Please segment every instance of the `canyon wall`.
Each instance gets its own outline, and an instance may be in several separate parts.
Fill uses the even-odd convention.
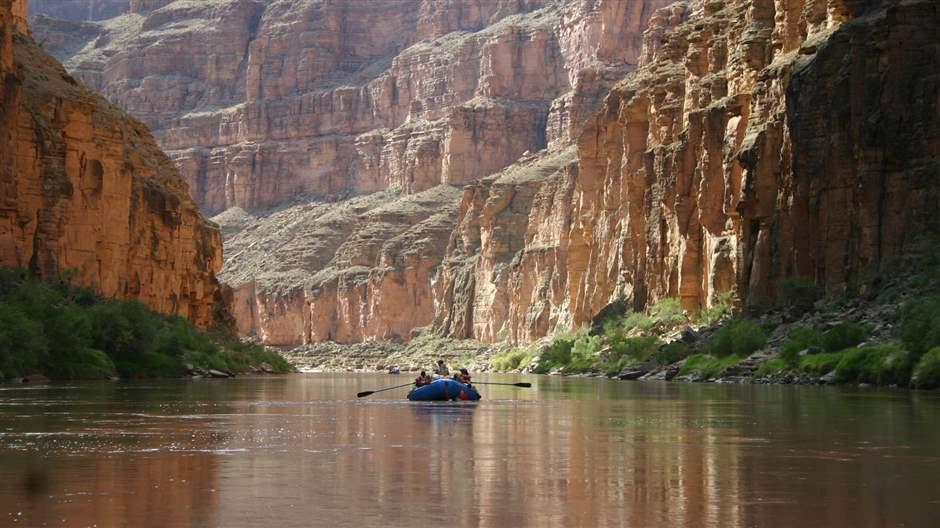
[[[283,346],[325,340],[407,339],[424,326],[451,337],[524,342],[585,323],[614,299],[628,299],[638,310],[664,297],[677,297],[689,309],[710,305],[722,293],[751,308],[775,302],[785,277],[809,280],[831,293],[846,290],[864,273],[937,231],[940,101],[937,3],[927,0],[751,0],[706,1],[544,0],[473,2],[439,0],[262,2],[250,0],[130,4],[123,15],[99,22],[38,18],[38,32],[74,73],[154,127],[156,138],[181,168],[202,208],[219,214],[228,249],[222,278],[235,288],[235,311],[240,331]]]
[[[0,129],[0,265],[25,267],[42,276],[55,277],[64,270],[75,270],[74,282],[93,287],[109,298],[136,298],[160,312],[183,315],[204,326],[214,323],[224,308],[215,274],[221,267],[221,242],[218,228],[205,220],[188,195],[186,186],[171,162],[156,145],[146,128],[76,81],[25,34],[25,1],[0,3],[0,76],[2,80]]]
[[[36,18],[37,31],[74,74],[144,121],[184,174],[198,204],[213,214],[231,207],[257,209],[279,205],[301,194],[332,197],[396,187],[412,194],[440,184],[464,184],[508,166],[526,151],[536,152],[588,118],[607,89],[636,63],[647,18],[667,0],[596,0],[572,2],[557,0],[494,0],[480,3],[449,0],[308,0],[270,3],[253,0],[214,0],[210,2],[150,2],[146,7],[129,6],[122,15],[93,25]],[[57,7],[35,7],[33,13],[58,14]],[[65,29],[75,35],[62,39]]]
[[[629,299],[638,310],[664,297],[678,297],[689,310],[712,303],[718,293],[735,293],[747,307],[775,302],[785,277],[800,277],[830,292],[842,292],[888,257],[901,255],[924,236],[936,236],[940,173],[940,45],[938,3],[928,1],[740,0],[673,5],[653,16],[640,68],[612,90],[599,113],[589,121],[577,142],[577,164],[558,164],[549,178],[520,184],[497,181],[467,187],[438,283],[441,306],[434,326],[447,336],[528,341],[552,331],[586,323],[615,298]]]
[[[234,309],[240,330],[275,345],[327,340],[408,339],[414,329],[430,325],[438,308],[433,285],[456,218],[461,186],[497,172],[551,143],[564,148],[599,105],[607,91],[637,63],[647,19],[668,0],[620,1],[499,0],[480,2],[441,0],[260,2],[247,0],[216,0],[204,3],[176,2],[127,10],[120,16],[90,24],[85,16],[63,21],[41,16],[34,19],[47,47],[64,59],[71,71],[149,124],[159,142],[175,160],[204,210],[224,213],[216,217],[226,233],[227,257],[221,277],[235,289]]]

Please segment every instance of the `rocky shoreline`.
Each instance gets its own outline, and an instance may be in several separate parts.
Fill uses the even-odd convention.
[[[615,373],[605,372],[598,368],[560,369],[539,369],[539,362],[553,342],[549,337],[526,346],[533,352],[519,368],[497,370],[492,361],[502,354],[521,347],[506,343],[489,344],[468,340],[447,339],[423,332],[409,342],[368,341],[351,345],[319,343],[281,351],[282,355],[300,372],[323,371],[385,371],[395,368],[408,372],[428,368],[441,358],[453,367],[466,367],[475,372],[512,372],[570,376],[600,377],[630,381],[662,381],[752,384],[870,386],[868,382],[840,379],[833,366],[814,373],[796,366],[812,355],[821,358],[827,353],[820,347],[809,345],[795,353],[798,363],[782,364],[781,353],[796,333],[808,329],[821,334],[848,325],[865,328],[865,336],[850,348],[860,350],[889,346],[901,340],[901,314],[904,307],[937,294],[938,283],[931,274],[922,272],[927,265],[921,258],[897,260],[893,270],[884,270],[852,294],[815,300],[798,298],[786,305],[747,315],[746,319],[767,330],[766,343],[757,350],[711,373],[689,372],[685,365],[695,354],[707,352],[710,340],[729,320],[729,316],[707,325],[688,324],[661,330],[657,336],[659,350],[677,344],[687,347],[686,358],[666,364],[658,363],[652,359],[630,363]],[[884,386],[897,387],[905,384],[886,382]],[[600,350],[600,357],[608,353],[608,347]],[[595,325],[594,333],[599,332],[599,325]]]

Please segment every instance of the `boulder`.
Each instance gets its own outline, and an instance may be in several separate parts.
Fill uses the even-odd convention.
[[[654,362],[642,362],[624,367],[616,377],[622,380],[636,380],[648,374],[658,367]]]

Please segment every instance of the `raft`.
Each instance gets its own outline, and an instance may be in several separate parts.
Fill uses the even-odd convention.
[[[475,388],[464,384],[450,378],[443,378],[435,380],[429,384],[412,390],[406,397],[412,401],[437,401],[460,400],[477,401],[482,398]]]

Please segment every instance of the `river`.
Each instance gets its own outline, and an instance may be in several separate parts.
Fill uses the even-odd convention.
[[[403,527],[422,526],[493,527],[926,527],[940,524],[940,394],[805,387],[652,383],[535,376],[489,376],[486,381],[532,381],[533,389],[482,385],[483,402],[420,404],[404,401],[405,388],[356,399],[355,393],[407,382],[409,377],[372,374],[309,374],[192,382],[88,383],[46,387],[0,387],[0,526],[135,527]]]

